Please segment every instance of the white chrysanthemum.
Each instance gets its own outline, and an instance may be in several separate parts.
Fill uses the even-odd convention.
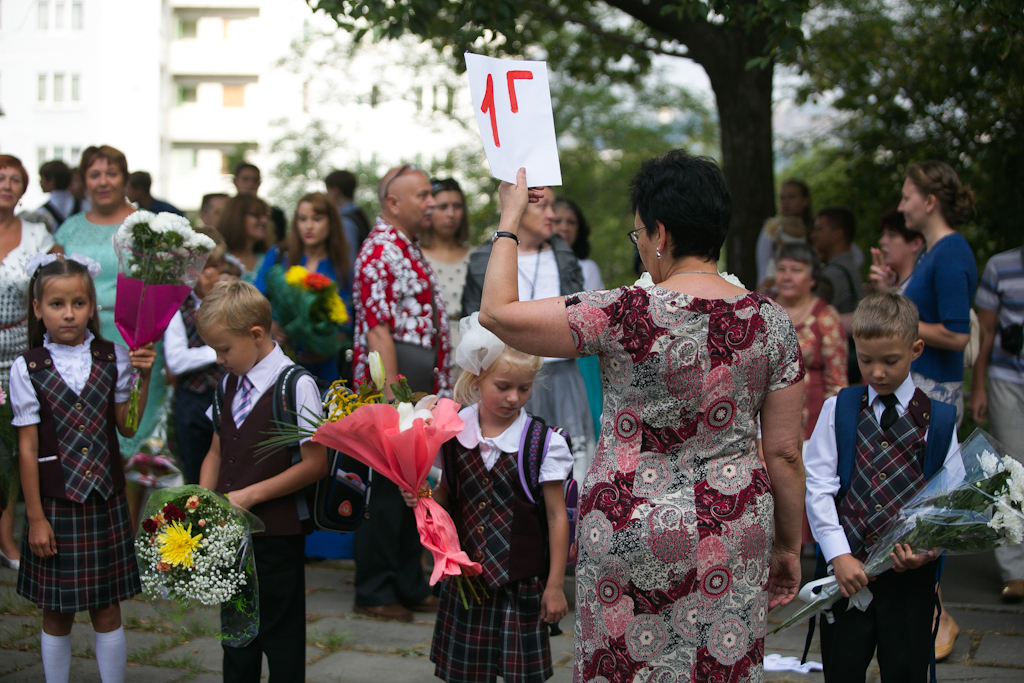
[[[720,272],[719,275],[725,280],[731,284],[738,287],[745,289],[745,287],[738,277],[730,273],[726,272]]]
[[[989,478],[1002,471],[1003,466],[998,456],[985,449],[979,458],[979,463],[986,477]]]
[[[185,241],[185,247],[191,252],[207,253],[211,251],[216,247],[216,243],[209,236],[194,232]]]
[[[994,529],[1003,531],[1008,544],[1020,544],[1024,539],[1024,518],[1019,511],[1014,508],[1004,496],[996,500],[994,516],[987,526]]]
[[[1019,508],[1024,508],[1024,465],[1013,458],[1007,456],[1002,459],[1003,466],[1009,473],[1008,487],[1010,500]]]
[[[130,228],[138,224],[142,224],[151,223],[155,219],[156,215],[149,211],[145,210],[137,210],[123,220],[122,226],[128,226]]]

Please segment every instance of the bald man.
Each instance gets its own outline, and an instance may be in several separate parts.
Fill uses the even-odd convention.
[[[398,374],[406,375],[413,390],[450,396],[452,384],[450,336],[445,306],[434,274],[419,249],[418,236],[430,223],[434,203],[431,182],[423,172],[408,164],[389,170],[377,185],[381,211],[375,226],[362,245],[356,262],[353,290],[354,319],[353,374],[355,382],[371,382],[367,361],[369,352],[379,351],[385,369],[388,388]],[[437,599],[431,595],[421,565],[422,550],[412,509],[405,505],[398,486],[381,476],[374,477],[369,516],[355,534],[355,612],[378,618],[406,621],[413,620],[413,611],[437,611]],[[390,387],[384,392],[392,398]]]

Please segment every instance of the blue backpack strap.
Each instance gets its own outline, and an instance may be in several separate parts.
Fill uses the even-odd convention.
[[[923,472],[926,480],[934,476],[942,467],[951,442],[956,430],[956,421],[957,411],[955,406],[939,401],[931,401],[931,414],[927,441],[925,451],[925,460],[923,464]]]
[[[856,451],[858,421],[860,410],[867,398],[867,387],[862,385],[841,389],[837,397],[835,412],[835,428],[838,459],[837,473],[840,479],[840,488],[835,498],[845,497],[851,483]]]

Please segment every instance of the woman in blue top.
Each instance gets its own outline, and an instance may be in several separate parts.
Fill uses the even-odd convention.
[[[270,214],[268,204],[254,194],[240,193],[225,204],[216,227],[223,237],[227,246],[228,252],[246,268],[241,278],[252,284],[261,268],[268,250],[268,239],[267,228]]]
[[[91,207],[89,211],[76,214],[68,218],[55,233],[54,239],[68,253],[80,253],[93,259],[101,265],[102,272],[94,278],[98,316],[103,337],[108,340],[123,344],[123,338],[114,323],[118,261],[111,239],[127,216],[137,209],[126,200],[125,193],[128,176],[128,167],[125,155],[116,148],[104,145],[85,149],[82,155],[80,169]],[[121,454],[126,459],[139,452],[140,445],[149,439],[161,416],[165,386],[162,341],[156,343],[157,354],[149,386],[148,410],[142,414],[138,430],[132,438],[119,437]],[[133,492],[130,503],[134,508],[138,501]]]
[[[340,297],[351,312],[352,274],[350,270],[349,250],[337,206],[327,195],[319,192],[305,195],[299,201],[290,231],[284,242],[270,248],[255,279],[254,285],[263,293],[267,294],[267,273],[278,263],[286,270],[293,265],[300,265],[312,272],[317,272],[336,282]],[[329,383],[339,379],[338,359],[334,356],[326,357],[301,350],[301,340],[290,340],[296,342],[297,360],[320,380]],[[272,335],[282,346],[290,341],[284,331],[275,324]],[[351,322],[342,330],[351,339]]]
[[[914,383],[932,399],[956,405],[958,426],[963,416],[963,351],[970,339],[970,309],[978,283],[977,267],[972,249],[956,228],[969,218],[974,206],[974,192],[961,183],[955,171],[947,164],[935,160],[909,166],[898,209],[904,216],[907,229],[918,231],[924,236],[926,251],[921,257],[904,292],[917,306],[920,318],[919,335],[926,345],[923,354],[911,365]]]

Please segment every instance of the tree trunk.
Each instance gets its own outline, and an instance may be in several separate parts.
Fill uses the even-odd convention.
[[[772,107],[773,67],[747,69],[745,65],[750,58],[761,56],[764,43],[757,31],[747,34],[740,30],[722,31],[713,55],[699,61],[707,72],[716,97],[720,128],[722,170],[731,193],[733,206],[730,230],[726,243],[727,268],[750,289],[757,287],[756,244],[763,222],[775,213],[775,196],[773,172]]]

